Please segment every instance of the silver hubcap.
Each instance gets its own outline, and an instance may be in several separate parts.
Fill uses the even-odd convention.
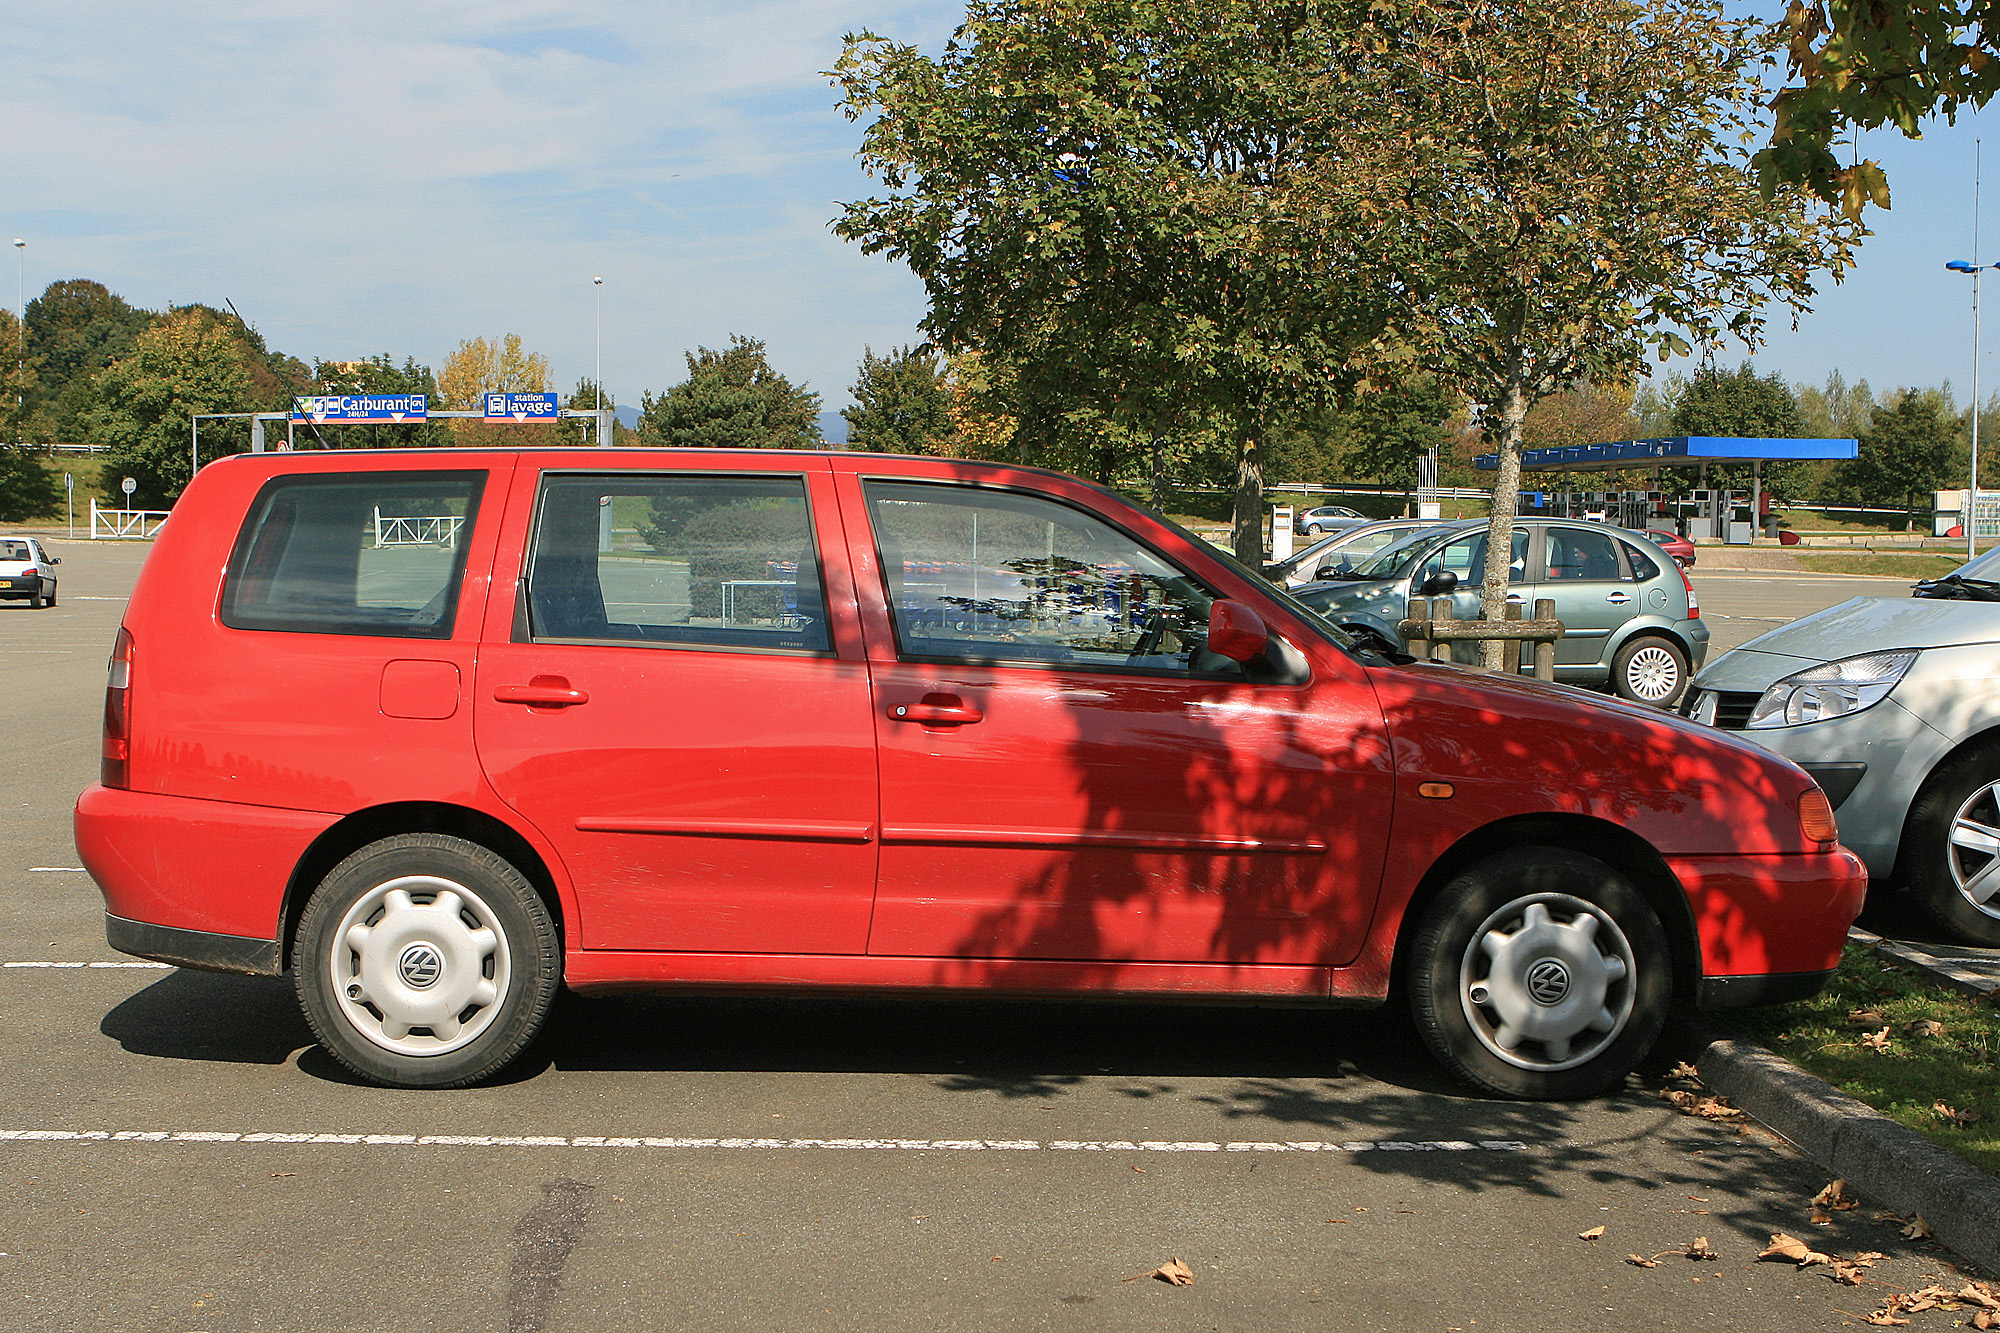
[[[1630,943],[1609,914],[1588,901],[1561,894],[1536,894],[1517,899],[1491,914],[1472,935],[1460,967],[1460,1003],[1475,1035],[1497,1058],[1522,1069],[1550,1072],[1578,1067],[1599,1055],[1615,1040],[1630,1018],[1634,1000],[1635,971]]]
[[[1633,696],[1648,702],[1661,702],[1671,697],[1679,686],[1681,674],[1679,663],[1671,651],[1656,645],[1649,645],[1636,650],[1627,661],[1625,672],[1626,685]]]
[[[1949,862],[1954,885],[1970,904],[1987,915],[2000,918],[2000,783],[1987,785],[1974,792],[1960,808],[1954,819],[1950,836]]]
[[[339,923],[328,968],[334,995],[343,1015],[369,1042],[401,1055],[437,1056],[464,1046],[484,1032],[498,1016],[510,977],[510,957],[505,936],[491,908],[475,892],[453,881],[427,876],[408,876],[380,884],[353,905]]]

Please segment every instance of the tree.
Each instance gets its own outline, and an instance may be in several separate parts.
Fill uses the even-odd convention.
[[[594,412],[600,409],[616,409],[615,397],[590,377],[579,377],[575,387],[563,400],[561,406],[568,410]],[[565,441],[593,447],[597,444],[596,423],[593,418],[574,418],[563,426],[564,432],[574,432],[574,438],[564,435]],[[611,441],[614,445],[631,444],[631,432],[614,418],[611,425]]]
[[[463,341],[447,359],[437,381],[438,405],[447,410],[479,410],[483,405],[482,395],[489,392],[548,392],[550,387],[550,367],[546,356],[525,351],[521,335],[509,333],[491,343],[482,336]],[[457,419],[448,422],[453,443],[467,447],[536,446],[557,443],[562,438],[551,425],[487,424],[477,420]]]
[[[133,501],[141,507],[162,507],[174,501],[191,477],[190,414],[241,410],[252,381],[246,348],[234,329],[218,321],[212,312],[196,307],[170,313],[137,337],[129,354],[100,370],[93,383],[95,401],[88,423],[98,439],[109,447],[103,474],[108,488],[120,477],[131,475],[139,484]]]
[[[1735,372],[1717,369],[1712,363],[1702,365],[1686,385],[1677,402],[1672,419],[1672,430],[1677,435],[1759,439],[1802,438],[1808,435],[1797,396],[1781,375],[1774,373],[1760,377],[1747,360]],[[1774,462],[1755,472],[1747,465],[1719,465],[1711,470],[1710,481],[1729,488],[1747,490],[1758,476],[1764,489],[1780,500],[1796,498],[1812,471],[1810,465],[1796,462]]]
[[[1007,363],[1017,382],[1015,448],[1074,424],[1073,409],[1094,409],[1121,438],[1158,455],[1160,442],[1209,425],[1224,430],[1235,446],[1234,549],[1252,562],[1262,558],[1262,451],[1267,423],[1285,412],[1315,408],[1352,376],[1351,359],[1381,328],[1400,297],[1329,242],[1351,240],[1298,214],[1298,186],[1353,128],[1365,109],[1359,89],[1339,76],[1352,62],[1367,7],[1310,0],[1278,6],[1252,0],[972,0],[965,21],[937,59],[867,32],[851,37],[833,74],[848,118],[868,122],[859,158],[886,193],[844,205],[834,231],[912,268],[932,302],[922,325],[936,347]]]
[[[848,423],[848,447],[879,452],[951,455],[953,428],[945,368],[937,355],[904,347],[879,358],[867,347],[851,392],[856,404],[840,412]]]
[[[1354,230],[1375,222],[1370,280],[1402,294],[1408,309],[1397,330],[1444,386],[1478,405],[1476,419],[1500,454],[1481,607],[1489,620],[1503,616],[1524,421],[1534,404],[1570,383],[1635,381],[1649,347],[1666,356],[1736,338],[1754,347],[1766,302],[1805,309],[1818,270],[1846,266],[1856,231],[1795,190],[1767,202],[1749,171],[1743,137],[1755,129],[1759,40],[1754,23],[1724,18],[1719,0],[1579,0],[1562,6],[1509,4],[1499,0],[1408,0],[1384,46],[1369,56],[1366,80],[1377,95],[1345,158],[1325,164],[1325,210]],[[1483,659],[1497,667],[1501,644],[1490,642]]]
[[[1804,185],[1825,201],[1838,202],[1850,218],[1858,219],[1867,204],[1890,207],[1889,181],[1878,163],[1863,159],[1843,168],[1832,151],[1836,140],[1848,129],[1894,124],[1907,138],[1919,138],[1921,121],[1938,112],[1953,120],[1960,109],[1983,107],[2000,83],[2000,0],[1792,0],[1779,28],[1788,46],[1788,71],[1798,82],[1779,91],[1772,101],[1774,116],[1769,145],[1756,155],[1756,165],[1769,189],[1783,183]]]
[[[1939,390],[1906,389],[1894,403],[1873,408],[1871,427],[1860,437],[1857,457],[1842,468],[1839,483],[1868,504],[1891,505],[1899,502],[1914,512],[1918,495],[1952,484],[1958,467],[1954,416]]]
[[[95,376],[112,361],[129,353],[136,338],[153,322],[151,313],[133,307],[100,283],[82,278],[54,282],[26,306],[26,350],[37,381],[27,401],[35,434],[49,440],[81,442],[93,398]]]
[[[818,419],[821,397],[802,385],[795,385],[769,365],[763,341],[732,334],[729,346],[719,351],[703,347],[686,355],[689,377],[658,396],[643,394],[639,430],[642,444],[649,447],[810,448],[823,442]]]

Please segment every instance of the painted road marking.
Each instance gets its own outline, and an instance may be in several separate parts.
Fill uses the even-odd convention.
[[[861,1138],[837,1139],[720,1138],[580,1136],[447,1135],[131,1130],[0,1129],[0,1142],[163,1142],[394,1146],[771,1150],[1014,1151],[1097,1151],[1163,1153],[1271,1152],[1281,1153],[1446,1152],[1525,1152],[1530,1144],[1514,1140],[1448,1141],[1115,1141]]]
[[[28,873],[87,873],[84,867],[50,866],[28,867]]]
[[[9,961],[0,964],[0,969],[150,969],[171,970],[174,965],[162,962],[146,961],[105,961],[83,962],[43,961]]]

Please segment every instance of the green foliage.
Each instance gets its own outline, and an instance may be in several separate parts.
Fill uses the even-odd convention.
[[[30,446],[0,444],[0,522],[15,522],[44,517],[58,508],[62,501],[63,489],[57,475],[42,464],[42,451]]]
[[[729,346],[719,351],[703,347],[687,355],[689,378],[657,397],[647,392],[642,398],[639,432],[641,444],[650,447],[782,448],[817,447],[823,439],[817,417],[821,397],[803,386],[796,386],[769,365],[763,341],[732,334]]]
[[[249,353],[236,331],[202,308],[173,312],[138,336],[129,355],[104,367],[93,380],[95,400],[88,423],[97,438],[108,446],[105,477],[133,476],[139,485],[132,503],[141,508],[164,508],[184,489],[191,475],[190,415],[199,413],[241,410],[251,386]]]
[[[915,454],[952,454],[955,432],[951,416],[951,398],[942,361],[936,355],[904,347],[879,358],[867,347],[851,392],[857,404],[841,410],[848,425],[848,447],[879,452]]]
[[[1899,504],[1914,510],[1920,495],[1951,485],[1958,465],[1955,420],[1941,391],[1912,389],[1904,392],[1894,403],[1874,408],[1871,426],[1860,436],[1858,457],[1840,469],[1837,484],[1866,503],[1886,506]]]
[[[1349,360],[1383,325],[1397,295],[1351,261],[1346,234],[1324,230],[1300,187],[1357,123],[1359,90],[1328,73],[1348,66],[1368,13],[1362,4],[1301,3],[1277,7],[1254,0],[1045,0],[973,0],[964,23],[938,58],[867,32],[850,38],[834,72],[847,116],[867,123],[860,159],[885,193],[843,206],[835,232],[912,267],[931,297],[924,326],[935,346],[1003,359],[1018,378],[1018,449],[1082,449],[1094,456],[1093,474],[1115,470],[1115,454],[1209,427],[1222,430],[1235,448],[1236,549],[1260,557],[1262,444],[1274,413],[1316,407],[1350,373]]]
[[[94,377],[114,360],[129,353],[137,337],[152,323],[151,313],[135,308],[100,283],[80,278],[55,282],[27,305],[27,351],[37,380],[29,401],[33,434],[45,440],[76,443],[86,440],[88,415],[94,401]]]
[[[1678,435],[1770,439],[1808,437],[1799,400],[1781,374],[1758,375],[1747,360],[1733,373],[1705,363],[1686,384],[1674,409],[1671,432]],[[1786,462],[1767,464],[1761,470],[1762,487],[1782,503],[1800,498],[1810,465]],[[1732,489],[1749,490],[1753,480],[1753,468],[1740,465],[1713,468],[1710,482]]]
[[[1982,107],[2000,84],[2000,5],[1993,0],[1794,0],[1777,29],[1788,47],[1788,73],[1799,81],[1779,91],[1772,103],[1775,114],[1769,143],[1755,158],[1766,188],[1774,191],[1782,184],[1802,184],[1858,220],[1867,204],[1890,208],[1887,176],[1873,159],[1842,167],[1832,148],[1849,127],[1872,128],[1891,123],[1910,139],[1919,139],[1922,120],[1937,113],[1953,120],[1960,109]]]

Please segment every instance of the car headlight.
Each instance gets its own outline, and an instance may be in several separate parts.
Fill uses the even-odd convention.
[[[1903,677],[1917,657],[1917,650],[1901,650],[1864,655],[1814,666],[1777,681],[1762,693],[1745,725],[1748,730],[1799,725],[1838,717],[1865,710],[1886,697]]]

